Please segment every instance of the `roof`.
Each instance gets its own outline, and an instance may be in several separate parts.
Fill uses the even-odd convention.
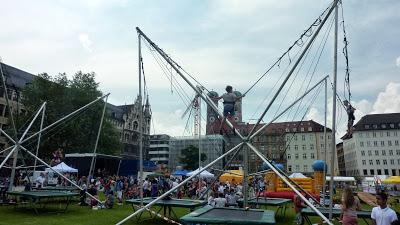
[[[385,114],[371,114],[363,116],[354,126],[354,130],[356,131],[367,130],[383,130],[396,129],[400,129],[400,113],[387,113]]]
[[[0,63],[1,67],[2,65],[2,70],[6,80],[6,84],[11,87],[14,87],[21,90],[22,89],[28,84],[32,82],[35,78],[35,75],[32,74],[16,68],[3,63]]]
[[[302,121],[282,122],[272,123],[266,127],[263,132],[266,133],[277,133],[275,134],[284,133],[297,133],[318,132],[323,132],[324,130],[324,126],[312,120],[308,120],[310,121]],[[331,129],[327,127],[326,131],[329,132],[333,131]],[[252,123],[250,126],[254,126]]]
[[[124,111],[122,107],[113,105],[114,104],[107,103],[106,110],[107,108],[107,114],[109,114],[111,118],[116,120],[123,121],[123,119]]]

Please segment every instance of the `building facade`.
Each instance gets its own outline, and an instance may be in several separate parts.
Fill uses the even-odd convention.
[[[339,175],[342,176],[346,176],[346,170],[344,154],[343,147],[343,142],[336,144],[337,157],[338,165]]]
[[[149,157],[149,161],[153,161],[157,164],[161,164],[168,165],[169,163],[170,148],[171,148],[170,142],[171,138],[169,135],[163,134],[156,134],[154,135],[150,135]]]
[[[389,114],[372,114],[364,116],[354,125],[353,138],[343,140],[343,147],[346,170],[346,174],[349,176],[363,176],[386,175],[400,175],[400,113],[391,113]]]
[[[199,143],[201,143],[201,152],[206,154],[207,158],[201,165],[203,166],[208,164],[223,154],[225,150],[225,143],[224,138],[220,135],[206,135],[202,136],[199,142],[199,138],[194,136],[188,136],[174,137],[170,139],[169,163],[168,166],[172,172],[175,170],[177,166],[181,166],[179,159],[182,155],[183,150],[191,145],[199,148]],[[224,162],[221,160],[215,164],[214,164],[213,168],[222,169]]]

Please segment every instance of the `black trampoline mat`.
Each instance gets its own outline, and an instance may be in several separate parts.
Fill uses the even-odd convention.
[[[198,217],[213,218],[218,218],[220,219],[225,218],[228,220],[261,220],[263,216],[263,211],[240,210],[231,209],[224,209],[216,208],[208,211],[198,216]]]

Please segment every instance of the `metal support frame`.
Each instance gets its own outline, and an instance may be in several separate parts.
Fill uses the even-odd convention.
[[[94,174],[95,166],[96,156],[98,144],[100,137],[101,132],[104,118],[106,108],[108,99],[108,95],[105,99],[103,108],[102,113],[102,114],[97,135],[93,152],[93,154],[89,171],[87,182],[87,186],[88,188],[89,184],[91,178],[93,172]]]
[[[41,122],[40,126],[40,130],[43,129],[44,117],[45,117],[46,105],[43,109],[42,114]],[[35,155],[38,156],[39,148],[40,148],[41,136],[43,134],[39,134],[38,140],[37,143],[36,151]],[[33,167],[34,174],[36,170],[37,160],[36,158],[34,161],[34,169]]]
[[[75,186],[81,190],[84,190],[78,185],[74,182],[57,171],[54,170],[51,166],[31,152],[25,148],[22,144],[31,139],[37,136],[59,123],[65,120],[82,111],[97,102],[109,96],[109,93],[96,99],[82,107],[76,110],[65,116],[53,123],[26,138],[25,137],[27,133],[36,119],[40,113],[44,108],[47,102],[44,102],[40,108],[19,140],[17,142],[8,135],[5,135],[15,144],[10,152],[2,162],[0,165],[0,170],[12,154],[16,152],[19,148],[23,150],[57,174],[62,177]],[[85,190],[85,191],[88,196],[94,199],[100,203],[103,202],[90,194]],[[5,133],[4,131],[0,129],[1,133]]]

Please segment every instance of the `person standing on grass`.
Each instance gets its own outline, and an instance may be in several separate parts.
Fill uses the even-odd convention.
[[[295,217],[294,224],[298,225],[302,225],[304,222],[301,212],[303,208],[306,208],[307,206],[304,202],[300,196],[295,193],[293,201],[294,205],[295,213],[296,213]],[[300,193],[303,195],[304,197],[304,193]]]
[[[385,192],[381,192],[376,195],[376,197],[378,206],[373,208],[373,209],[371,213],[371,217],[373,224],[374,225],[390,225],[396,221],[398,220],[398,218],[395,211],[390,208],[387,204],[388,196]]]
[[[342,200],[342,212],[341,216],[342,224],[345,225],[357,225],[358,223],[357,218],[358,220],[357,214],[357,210],[361,210],[361,207],[359,199],[353,195],[351,188],[347,187],[346,187],[343,192],[341,202]]]

